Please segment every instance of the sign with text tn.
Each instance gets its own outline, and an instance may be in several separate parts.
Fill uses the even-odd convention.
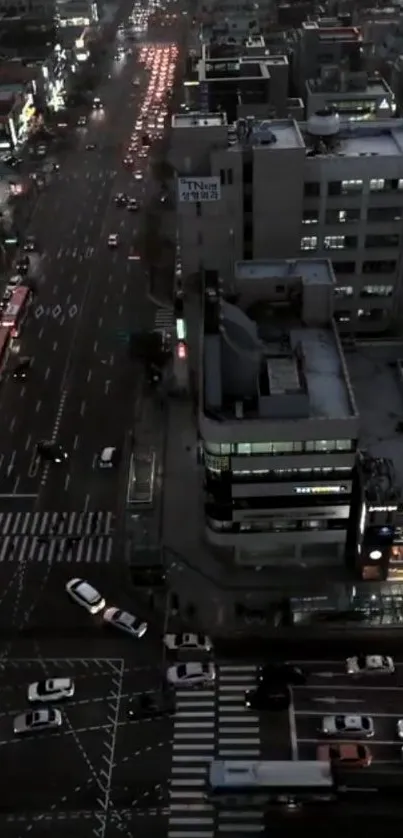
[[[180,177],[178,180],[178,198],[179,202],[201,203],[205,202],[218,201],[221,197],[221,190],[220,179],[216,177],[192,178],[186,177]]]

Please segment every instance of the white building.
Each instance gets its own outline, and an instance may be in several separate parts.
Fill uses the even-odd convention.
[[[292,120],[257,121],[252,117],[240,120],[235,126],[228,126],[225,114],[188,114],[173,116],[170,159],[178,174],[178,214],[184,280],[205,270],[215,270],[226,281],[231,282],[236,262],[243,260],[310,257],[331,259],[335,275],[335,317],[341,328],[350,333],[382,333],[401,323],[401,271],[403,204],[403,120],[375,120],[369,123],[341,122],[335,114],[326,114],[299,125]]]
[[[240,262],[235,267],[231,298],[223,294],[218,280],[207,273],[202,341],[202,365],[199,389],[199,431],[203,447],[205,470],[205,531],[207,542],[217,547],[233,549],[237,563],[256,565],[344,566],[348,529],[353,526],[351,510],[359,420],[339,338],[332,319],[335,279],[329,260],[302,259]]]

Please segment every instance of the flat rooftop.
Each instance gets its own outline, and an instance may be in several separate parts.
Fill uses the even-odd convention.
[[[309,79],[306,84],[309,91],[312,95],[317,94],[330,94],[358,101],[363,100],[391,96],[391,89],[383,78],[381,77],[375,79],[369,78],[362,89],[356,87],[352,78],[347,80],[344,87],[341,81],[338,84],[333,81],[331,83],[321,79]]]
[[[345,156],[375,155],[390,156],[400,156],[403,152],[403,119],[389,119],[387,120],[375,120],[371,123],[367,122],[362,123],[341,122],[340,129],[335,138],[336,143],[329,147],[328,154],[341,154]],[[307,146],[311,145],[312,141],[307,131],[308,123],[299,123],[300,127],[306,141]]]
[[[204,376],[204,407],[206,415],[231,421],[235,419],[277,421],[317,418],[326,419],[356,419],[357,414],[340,344],[332,320],[310,326],[302,322],[300,312],[296,308],[294,300],[304,294],[304,284],[334,285],[333,271],[328,260],[307,260],[259,262],[252,266],[246,262],[236,263],[233,297],[225,299],[209,294],[205,305],[203,362]],[[326,291],[331,298],[333,289],[329,287]]]
[[[403,343],[392,345],[369,345],[358,342],[354,350],[346,350],[345,358],[360,417],[360,448],[368,450],[369,454],[375,457],[386,457],[393,462],[396,475],[396,482],[403,499],[403,434],[397,430],[397,424],[403,420],[403,382],[396,362],[403,358]]]
[[[334,286],[334,274],[329,260],[323,259],[303,259],[299,260],[266,260],[240,261],[235,263],[235,278],[241,282],[256,279],[264,280],[267,278],[291,281],[292,277],[302,278],[305,284],[313,283],[317,284],[318,282]]]
[[[191,112],[184,114],[176,114],[172,116],[172,127],[176,128],[214,127],[223,126],[227,125],[227,119],[225,114],[221,113],[206,113]]]
[[[273,120],[262,120],[254,119],[250,133],[246,137],[244,128],[246,127],[246,122],[238,119],[238,142],[232,142],[229,151],[238,150],[246,144],[250,146],[269,146],[271,150],[274,148],[284,149],[297,148],[304,148],[305,144],[297,123],[293,119]]]
[[[217,60],[200,61],[199,66],[199,76],[200,80],[206,79],[212,81],[220,79],[240,79],[244,77],[253,78],[260,78],[263,74],[263,67],[259,61],[255,59],[243,61],[243,60],[231,58],[221,58]]]

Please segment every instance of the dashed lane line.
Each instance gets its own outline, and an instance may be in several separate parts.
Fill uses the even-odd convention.
[[[125,660],[122,658],[82,658],[78,657],[60,658],[47,658],[49,657],[40,659],[52,665],[69,666],[75,666],[77,663],[86,666],[92,665],[99,666],[106,664],[120,672],[118,668]],[[9,666],[17,668],[21,665],[38,665],[38,658],[33,657],[29,658],[17,657],[19,658],[2,658],[0,665],[0,670]]]
[[[63,738],[73,734],[83,734],[93,732],[110,731],[114,725],[110,722],[103,724],[75,729],[68,729],[52,733],[38,734],[35,735],[35,741]],[[155,719],[138,719],[134,720],[128,719],[117,723],[116,728],[126,727],[130,727],[141,724],[155,724]],[[28,740],[23,737],[13,737],[4,740],[0,740],[0,747],[4,747],[7,745],[21,743]]]
[[[100,810],[78,810],[70,812],[59,812],[61,811],[50,812],[44,811],[34,815],[21,813],[17,815],[9,814],[4,819],[6,823],[16,823],[33,824],[43,822],[72,821],[79,820],[90,820],[94,819],[100,814]],[[171,811],[166,807],[154,807],[147,810],[141,809],[137,810],[134,806],[129,808],[119,808],[119,815],[124,819],[130,820],[134,817],[167,817]],[[0,815],[0,823],[2,819]]]
[[[90,698],[82,699],[73,702],[69,701],[63,708],[67,713],[71,709],[97,703],[109,702],[112,696],[109,693],[102,696],[97,696]],[[6,711],[0,712],[0,719],[10,717],[26,711],[26,706],[22,707],[24,708],[18,709],[13,708]],[[121,695],[122,700],[138,696],[145,693],[152,693],[155,691],[150,689],[139,692],[128,692]],[[141,719],[143,723],[152,720],[146,719]]]

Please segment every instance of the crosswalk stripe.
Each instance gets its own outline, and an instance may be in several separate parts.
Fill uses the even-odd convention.
[[[113,551],[113,534],[114,514],[110,512],[46,512],[28,512],[0,513],[0,562],[37,562],[46,564],[66,562],[70,564],[75,563],[110,563]],[[77,539],[71,544],[66,541],[70,538]]]
[[[113,530],[114,514],[109,511],[90,512],[86,513],[80,512],[30,512],[0,513],[0,536],[29,535],[33,536],[54,534],[55,535],[80,536],[98,534],[108,534]]]
[[[260,832],[264,824],[262,811],[244,811],[238,819],[238,809],[219,810],[205,799],[209,763],[215,758],[256,759],[260,758],[260,718],[245,707],[244,698],[245,690],[255,685],[256,665],[217,664],[216,669],[216,679],[213,689],[187,690],[183,688],[177,691],[176,710],[174,721],[171,774],[169,791],[170,809],[168,838],[211,838],[220,832],[249,833]]]
[[[108,535],[84,536],[70,549],[66,549],[66,538],[61,537],[51,538],[45,543],[36,538],[29,535],[0,535],[0,563],[36,562],[41,563],[110,563],[113,549],[113,537]]]

